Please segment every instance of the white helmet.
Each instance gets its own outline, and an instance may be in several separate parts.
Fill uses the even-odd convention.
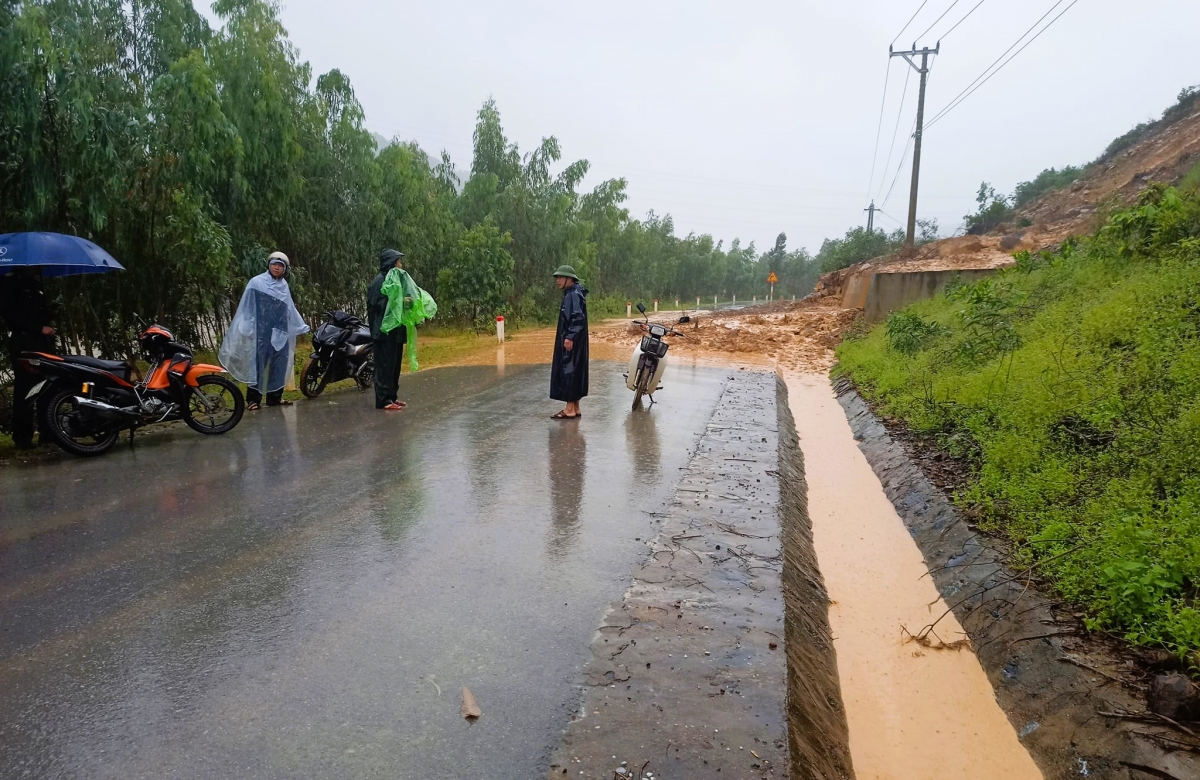
[[[289,259],[285,253],[278,251],[271,253],[267,258],[269,266],[277,262],[282,264],[285,268],[285,272],[290,269],[290,263]]]

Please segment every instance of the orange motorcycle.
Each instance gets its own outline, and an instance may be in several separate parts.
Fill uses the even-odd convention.
[[[144,329],[137,342],[149,366],[145,379],[134,381],[134,368],[129,362],[104,360],[85,356],[27,352],[21,354],[16,369],[40,374],[44,379],[34,387],[28,398],[36,398],[41,427],[63,450],[79,456],[101,455],[112,448],[123,430],[133,431],[147,425],[181,419],[195,431],[206,434],[223,434],[234,428],[244,415],[245,401],[241,391],[220,366],[193,362],[192,350],[176,341],[169,330],[156,325]]]

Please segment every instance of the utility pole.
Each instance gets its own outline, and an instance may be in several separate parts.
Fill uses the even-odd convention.
[[[875,206],[873,200],[872,200],[868,209],[863,209],[868,212],[867,230],[868,234],[873,233],[873,221],[874,213],[878,210]]]
[[[920,85],[918,109],[914,141],[913,168],[908,217],[906,244],[911,247],[915,241],[916,213],[923,130],[924,108],[927,78],[929,71],[929,56],[940,54],[940,40],[933,50],[928,47],[918,50],[914,42],[912,50],[900,52],[893,51],[889,45],[889,53],[891,57],[902,56],[920,75]],[[918,66],[913,59],[917,55],[921,55],[921,64]]]

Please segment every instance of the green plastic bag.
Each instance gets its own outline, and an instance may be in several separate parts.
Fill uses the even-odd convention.
[[[418,287],[407,272],[401,269],[394,268],[389,271],[381,288],[381,292],[387,297],[388,303],[380,329],[386,334],[403,324],[406,328],[406,337],[409,356],[410,370],[414,372],[419,369],[417,357],[417,325],[435,316],[437,311],[437,304],[428,292]]]

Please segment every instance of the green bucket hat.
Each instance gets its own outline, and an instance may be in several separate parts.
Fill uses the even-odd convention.
[[[573,268],[568,265],[561,265],[553,274],[554,277],[566,277],[571,278],[578,282],[579,278]]]

